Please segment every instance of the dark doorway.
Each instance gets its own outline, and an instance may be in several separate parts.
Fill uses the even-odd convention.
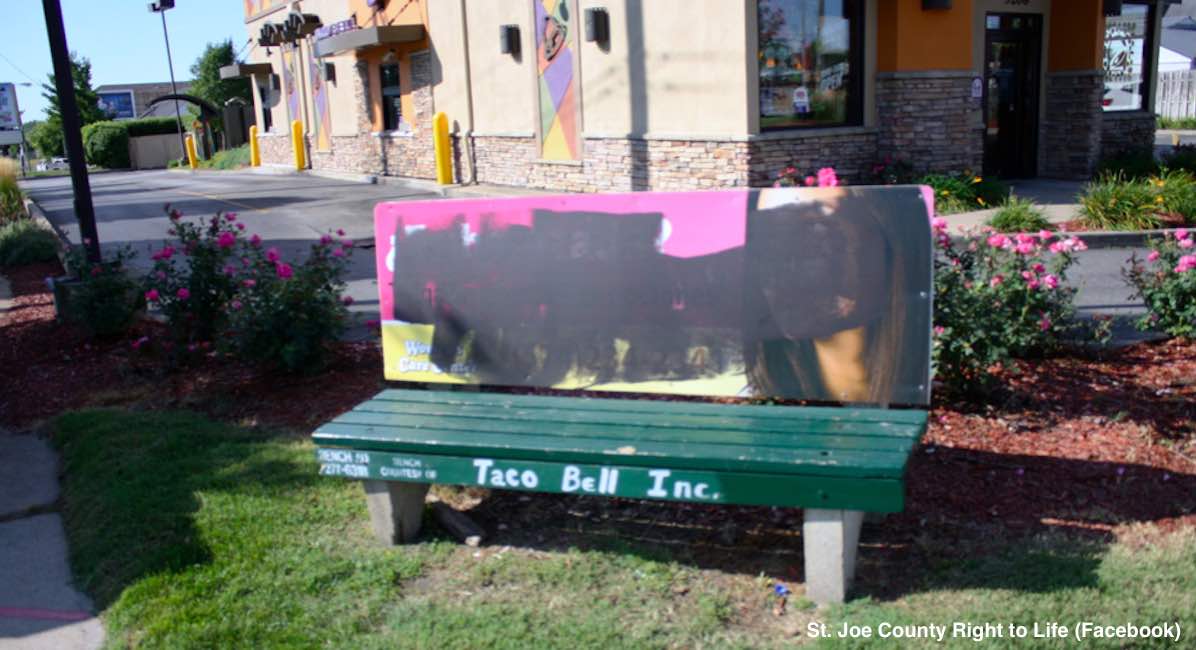
[[[984,173],[1002,178],[1027,178],[1037,176],[1038,123],[1042,38],[1042,16],[1035,14],[990,14],[986,16],[984,117],[985,123],[984,156]]]

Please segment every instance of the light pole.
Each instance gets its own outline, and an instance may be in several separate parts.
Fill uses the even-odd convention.
[[[171,85],[173,95],[178,95],[173,69],[173,66],[165,15],[167,10],[174,8],[175,0],[156,0],[148,5],[150,11],[161,15],[165,45],[167,54]],[[184,133],[178,101],[176,98],[173,102],[175,107],[177,126],[180,139],[181,150],[185,156],[186,148]]]

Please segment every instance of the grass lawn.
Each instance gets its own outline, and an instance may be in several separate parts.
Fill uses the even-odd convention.
[[[630,537],[593,534],[612,528],[601,523],[590,532],[561,533],[535,544],[537,530],[496,534],[490,545],[475,550],[450,541],[429,521],[421,543],[390,550],[372,545],[362,491],[351,481],[317,477],[311,444],[299,437],[216,422],[187,412],[125,412],[90,410],[62,415],[53,425],[64,462],[64,513],[77,580],[103,610],[111,647],[541,648],[776,647],[807,642],[807,625],[822,622],[833,632],[845,621],[855,624],[973,622],[1142,624],[1180,621],[1185,635],[1196,633],[1196,538],[1191,531],[1165,534],[1145,525],[1114,542],[1057,533],[1017,539],[991,535],[987,555],[944,556],[913,572],[919,577],[895,599],[856,601],[844,607],[819,612],[796,594],[780,616],[766,561],[733,544],[719,561],[697,561],[687,544],[646,543]],[[864,571],[862,591],[879,594],[883,572]],[[534,510],[540,496],[505,496]],[[876,647],[910,647],[905,641],[872,640]],[[946,647],[978,647],[971,639],[956,639]],[[831,646],[873,647],[864,643],[831,641]],[[1122,639],[1091,647],[1121,647]],[[1049,645],[1072,646],[1074,641],[1056,640]],[[878,552],[863,546],[863,559]],[[561,522],[541,521],[547,531]],[[1161,641],[1146,646],[1176,647]]]

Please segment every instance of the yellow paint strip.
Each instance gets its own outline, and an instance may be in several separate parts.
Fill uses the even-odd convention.
[[[224,203],[237,207],[243,210],[250,210],[260,212],[264,212],[269,209],[258,208],[241,202],[225,199],[207,194],[183,190],[175,190],[179,193]]]

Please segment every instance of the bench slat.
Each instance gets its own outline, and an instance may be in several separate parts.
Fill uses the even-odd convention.
[[[695,443],[729,446],[728,453],[735,453],[735,448],[745,445],[786,449],[810,449],[875,450],[908,453],[914,444],[914,438],[842,436],[792,431],[786,433],[760,432],[739,429],[697,428],[670,422],[658,422],[646,425],[599,422],[570,421],[474,416],[462,416],[450,413],[437,414],[384,412],[370,407],[351,411],[338,418],[339,422],[417,430],[430,425],[436,429],[491,434],[535,435],[582,439],[621,440],[623,444],[635,444],[640,440],[675,443],[679,440]]]
[[[690,442],[680,430],[674,442],[638,441],[631,445],[626,438],[569,438],[532,434],[482,434],[433,428],[408,429],[383,425],[354,424],[341,417],[317,429],[313,436],[317,444],[381,451],[416,452],[487,457],[493,455],[520,460],[567,461],[599,464],[615,462],[628,465],[658,465],[663,463],[680,468],[722,471],[747,471],[834,476],[901,478],[909,452],[791,449],[750,446],[715,445]]]
[[[533,461],[474,455],[465,456],[377,452],[350,452],[342,449],[321,448],[315,451],[322,475],[361,479],[390,480],[479,486],[527,491],[615,496],[689,502],[862,510],[881,513],[898,512],[903,508],[903,482],[899,480],[734,472],[720,472],[684,469],[666,461],[656,468],[618,464],[594,464]],[[502,485],[495,484],[495,470]]]
[[[780,418],[722,417],[711,415],[671,414],[581,410],[566,408],[537,408],[526,406],[500,407],[494,404],[444,404],[432,402],[404,402],[381,400],[371,400],[355,407],[354,411],[422,417],[497,420],[516,422],[554,422],[564,424],[581,424],[606,427],[617,430],[629,427],[646,431],[656,428],[693,430],[699,437],[715,431],[720,437],[741,433],[757,436],[761,441],[779,437],[782,445],[794,441],[806,443],[808,436],[831,436],[846,438],[864,438],[855,443],[866,446],[875,444],[887,448],[907,448],[909,441],[918,439],[925,427],[912,424],[880,422],[831,422],[805,418]],[[882,438],[876,442],[869,438]]]
[[[924,410],[803,406],[799,408],[791,406],[760,404],[735,404],[619,398],[573,397],[557,395],[527,395],[504,393],[476,393],[457,391],[436,391],[389,389],[379,393],[370,401],[425,402],[444,404],[470,404],[528,408],[568,408],[572,410],[607,411],[630,413],[711,415],[726,417],[748,417],[754,419],[779,418],[784,420],[805,419],[832,422],[883,422],[924,426],[927,416]]]

